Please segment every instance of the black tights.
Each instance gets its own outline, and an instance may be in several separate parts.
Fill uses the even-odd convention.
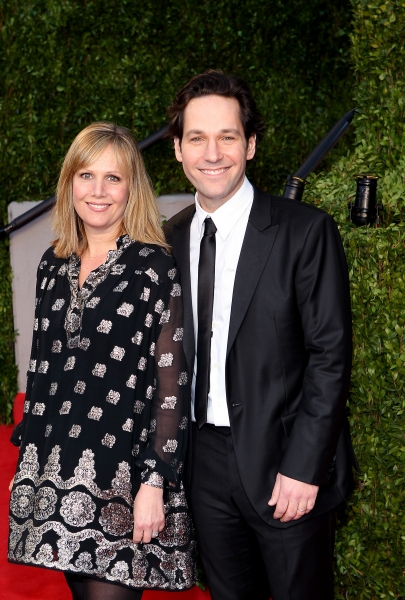
[[[142,596],[142,590],[135,590],[115,584],[97,580],[84,576],[68,573],[65,574],[66,581],[71,591],[73,600],[140,600]]]

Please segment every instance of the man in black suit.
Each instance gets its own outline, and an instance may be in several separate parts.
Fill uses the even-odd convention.
[[[168,221],[166,232],[181,274],[184,300],[184,345],[192,387],[192,415],[189,490],[201,556],[213,600],[268,600],[270,592],[274,600],[329,600],[333,598],[333,546],[336,508],[351,491],[353,455],[345,412],[351,365],[351,316],[347,267],[339,233],[332,217],[314,207],[264,193],[252,186],[245,176],[246,161],[253,158],[263,126],[250,89],[244,81],[215,70],[194,77],[179,93],[169,110],[176,157],[196,191],[196,202]]]

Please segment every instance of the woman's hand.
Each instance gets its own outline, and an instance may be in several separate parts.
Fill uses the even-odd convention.
[[[134,524],[133,541],[136,543],[149,543],[152,537],[156,537],[158,532],[163,530],[165,523],[163,496],[163,489],[153,487],[145,484],[141,484],[140,488],[135,498],[133,511],[134,517]]]
[[[12,489],[14,482],[14,477],[13,477],[9,485],[9,490],[11,493]]]

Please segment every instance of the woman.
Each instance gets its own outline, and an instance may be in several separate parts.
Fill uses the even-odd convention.
[[[141,588],[186,589],[194,583],[193,544],[184,493],[179,482],[187,432],[187,383],[182,350],[182,298],[177,272],[160,227],[160,217],[140,153],[130,131],[102,121],[86,127],[75,139],[64,160],[58,184],[54,221],[57,238],[45,253],[38,268],[34,331],[21,436],[21,450],[10,501],[9,561],[62,570],[75,599],[135,600],[142,596]]]

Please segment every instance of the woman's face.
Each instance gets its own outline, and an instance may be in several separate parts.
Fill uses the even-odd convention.
[[[129,196],[129,184],[128,177],[120,170],[112,149],[109,145],[94,162],[77,171],[73,179],[73,199],[75,210],[84,223],[86,234],[109,234],[115,236],[120,226]]]

